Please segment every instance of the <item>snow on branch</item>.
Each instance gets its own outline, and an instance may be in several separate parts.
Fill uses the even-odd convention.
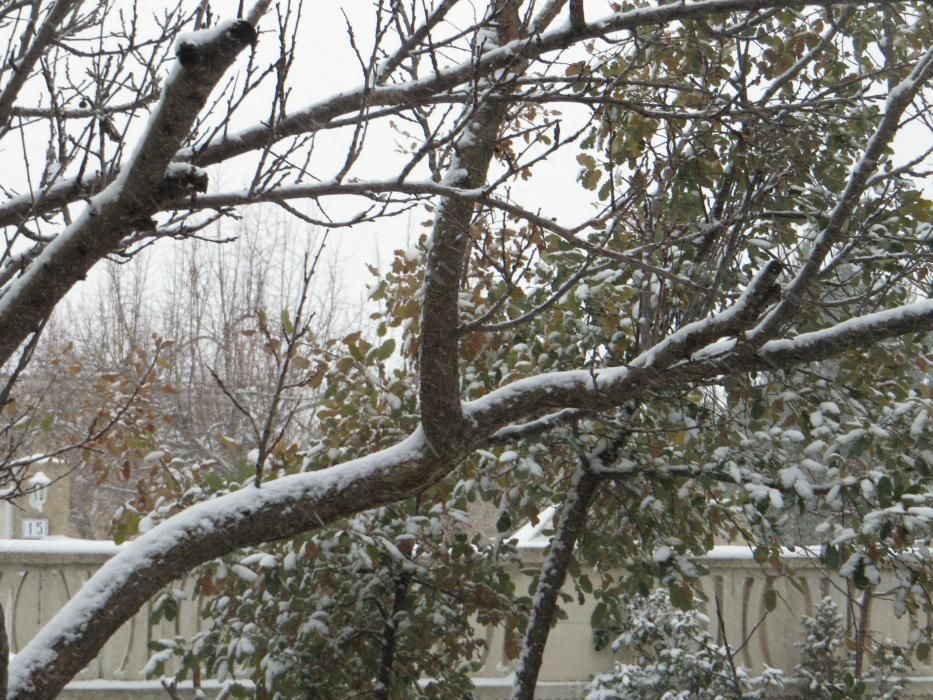
[[[719,338],[744,332],[756,320],[770,300],[775,298],[779,290],[776,281],[783,267],[777,260],[771,260],[760,270],[737,301],[727,309],[709,318],[687,324],[635,359],[633,365],[646,367],[667,365],[674,359],[688,355],[693,351]]]
[[[912,333],[930,332],[933,328],[933,299],[927,299],[847,320],[822,330],[801,334],[791,339],[777,339],[764,344],[757,354],[768,364],[784,366],[823,359],[852,348],[867,346],[886,339]]]
[[[903,114],[923,87],[933,76],[933,46],[919,59],[908,76],[892,89],[887,98],[881,119],[872,136],[861,158],[853,168],[845,187],[830,215],[826,225],[815,242],[805,262],[785,290],[783,299],[751,334],[757,341],[761,342],[777,333],[782,325],[792,319],[801,306],[806,291],[814,282],[832,247],[845,240],[849,234],[848,222],[859,200],[866,190],[880,160],[898,132]]]
[[[163,193],[160,188],[175,152],[188,134],[214,86],[241,51],[256,41],[256,30],[247,22],[238,20],[204,32],[183,37],[177,45],[178,62],[166,80],[162,95],[134,152],[116,179],[101,193],[93,197],[82,213],[43,250],[22,276],[16,279],[0,298],[0,325],[5,331],[0,341],[0,362],[5,362],[28,335],[34,331],[75,283],[85,278],[91,267],[108,254],[118,249],[123,238],[137,228],[148,224],[149,219],[158,209]]]
[[[196,151],[188,149],[179,153],[178,159],[192,160],[200,165],[209,165],[268,146],[270,142],[317,130],[324,124],[342,115],[360,112],[381,106],[402,104],[415,105],[460,85],[473,83],[477,75],[489,75],[513,64],[518,57],[528,62],[546,53],[565,49],[584,40],[646,26],[661,25],[688,19],[735,12],[766,10],[776,7],[794,9],[819,4],[808,0],[706,0],[695,3],[672,3],[656,7],[646,7],[612,14],[577,28],[568,23],[552,30],[522,36],[449,68],[445,68],[423,78],[398,85],[360,86],[323,99],[276,122],[274,126],[258,125],[221,137]],[[840,5],[883,4],[884,0],[843,0],[831,4]]]
[[[113,632],[161,588],[198,565],[237,548],[288,537],[361,510],[395,501],[403,495],[426,486],[425,476],[435,472],[439,478],[450,466],[429,461],[422,431],[389,449],[332,468],[292,476],[265,483],[261,489],[250,486],[223,497],[197,504],[152,529],[110,559],[11,661],[8,697],[54,697],[77,672],[90,662]]]
[[[737,339],[721,340],[705,347],[683,360],[666,368],[634,363],[630,365],[597,370],[575,370],[547,373],[517,380],[464,405],[464,416],[478,434],[492,435],[503,426],[548,411],[571,409],[594,411],[617,407],[647,391],[687,386],[698,381],[711,381],[724,374],[787,368],[805,363],[823,360],[850,349],[873,345],[882,340],[907,334],[933,331],[933,299],[927,299],[891,309],[848,320],[818,331],[801,334],[793,338],[771,340],[759,348]]]

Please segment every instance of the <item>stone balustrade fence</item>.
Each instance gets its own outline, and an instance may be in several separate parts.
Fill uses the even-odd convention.
[[[705,563],[711,573],[702,582],[709,601],[706,611],[714,637],[736,648],[737,663],[759,670],[763,664],[791,671],[800,656],[796,644],[803,638],[802,615],[812,615],[818,602],[827,594],[835,598],[844,616],[858,615],[858,610],[847,605],[844,584],[826,575],[813,558],[799,552],[785,557],[783,573],[755,563],[747,547],[720,546],[707,555]],[[11,652],[19,650],[118,548],[113,543],[54,538],[43,540],[0,540],[0,599],[5,611]],[[95,660],[69,686],[62,698],[168,698],[157,681],[146,680],[143,673],[151,640],[191,634],[203,623],[200,614],[204,601],[194,595],[192,582],[177,585],[188,594],[173,622],[150,623],[150,603],[116,633]],[[612,669],[613,657],[609,650],[595,652],[590,621],[593,600],[572,604],[565,608],[568,617],[551,632],[537,697],[541,700],[564,700],[579,697],[583,686],[591,674]],[[488,629],[488,653],[476,678],[477,699],[507,698],[512,664],[504,655],[505,641],[501,629]],[[882,596],[872,599],[867,615],[873,636],[905,644],[914,631],[928,628],[929,617],[895,616],[892,601]],[[933,698],[933,666],[914,660],[907,697]],[[526,563],[541,562],[540,548],[525,548]],[[777,607],[768,613],[766,602],[770,589],[777,595]],[[529,582],[524,574],[516,572],[518,590],[527,590]]]

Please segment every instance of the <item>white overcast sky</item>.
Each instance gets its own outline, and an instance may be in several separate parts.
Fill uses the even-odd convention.
[[[290,113],[340,91],[356,88],[362,81],[360,66],[351,48],[346,29],[348,19],[363,54],[370,47],[375,15],[369,0],[345,0],[341,2],[306,3],[291,81]],[[328,249],[336,259],[349,304],[364,298],[366,286],[375,280],[365,265],[369,264],[384,268],[390,261],[393,249],[408,247],[425,230],[421,224],[431,216],[420,210],[410,214],[334,231],[329,238]],[[572,146],[535,169],[535,180],[524,187],[520,183],[512,189],[527,206],[539,201],[549,210],[573,223],[587,217],[592,207],[590,194],[575,184],[578,167]],[[395,151],[398,135],[381,123],[371,127],[364,151],[352,173],[362,179],[392,178],[405,160]],[[310,170],[321,179],[328,180],[344,161],[350,130],[325,132],[316,142]],[[248,183],[256,157],[248,156],[210,168],[210,191],[239,190]],[[257,48],[258,59],[272,59],[277,49],[274,17],[268,14],[260,25],[261,34]],[[255,100],[254,110],[239,114],[231,130],[249,126],[265,118],[269,98]],[[358,212],[360,200],[333,197],[327,200],[328,213],[336,219]],[[96,298],[104,274],[97,268],[80,288],[69,297],[79,303],[89,294]],[[236,16],[238,0],[222,0],[211,4],[218,19]],[[454,13],[447,19],[454,24],[471,25],[474,13],[466,3],[459,14]],[[186,244],[162,240],[156,244],[160,253],[147,259],[170,260],[172,247]],[[607,12],[608,0],[587,0],[591,16],[596,17]],[[46,141],[42,136],[36,145],[44,150]],[[564,105],[563,113],[579,108]],[[134,132],[139,133],[143,125],[140,119]],[[245,58],[240,57],[236,66],[242,67]],[[235,224],[223,224],[231,232]],[[317,214],[310,205],[305,210]]]
[[[349,45],[344,14],[353,26],[357,40],[364,52],[374,24],[374,14],[370,0],[345,0],[325,2],[306,2],[291,84],[290,112],[339,91],[356,87],[361,81],[360,67]],[[362,299],[365,285],[374,281],[364,264],[387,264],[394,249],[406,246],[410,234],[415,238],[424,230],[420,225],[429,215],[413,214],[347,229],[338,229],[330,238],[330,248],[337,255],[344,287],[351,299]],[[513,190],[520,202],[530,209],[539,201],[547,214],[560,218],[563,223],[574,224],[589,215],[591,195],[575,184],[577,167],[573,146],[536,168],[533,182],[527,185],[517,184]],[[402,161],[395,151],[396,135],[384,127],[376,126],[370,133],[364,153],[353,172],[357,177],[371,179],[391,177]],[[311,168],[320,179],[328,179],[343,162],[349,132],[329,131],[317,140]],[[243,188],[252,172],[248,157],[210,169],[212,191]],[[929,147],[930,136],[925,130],[913,129],[900,137],[897,143],[900,160],[906,160],[920,149]],[[238,0],[212,1],[214,12],[221,18],[236,16]],[[273,56],[277,42],[273,33],[261,34],[258,48],[259,58]],[[232,130],[263,120],[263,104],[257,100],[255,111],[239,117]],[[586,0],[587,17],[593,19],[608,12],[609,0]],[[347,201],[344,207],[333,198],[329,202],[329,212],[337,219],[358,209]],[[469,24],[473,10],[465,3],[461,15],[453,14],[449,20]],[[99,271],[82,290],[77,290],[79,297],[94,289]],[[274,17],[266,16],[259,29],[275,28]],[[185,244],[166,241],[158,244],[166,252],[168,247]],[[569,115],[575,108],[564,105],[560,110]],[[482,0],[476,0],[476,8],[482,8]]]

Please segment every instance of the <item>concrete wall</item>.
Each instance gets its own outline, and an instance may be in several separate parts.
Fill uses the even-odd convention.
[[[787,557],[783,574],[754,563],[746,547],[718,547],[705,559],[710,572],[702,584],[711,602],[707,614],[715,631],[717,618],[714,601],[719,600],[726,636],[733,648],[741,647],[736,660],[744,665],[760,669],[763,664],[791,670],[799,657],[795,645],[802,637],[801,615],[810,615],[821,598],[828,594],[835,598],[845,616],[845,597],[839,583],[823,575],[814,561],[798,554]],[[53,538],[39,541],[0,540],[0,598],[6,613],[12,652],[19,650],[117,548],[113,543]],[[175,623],[150,624],[148,605],[118,631],[99,655],[62,697],[77,698],[120,697],[167,698],[156,682],[146,681],[141,672],[147,660],[149,640],[192,634],[199,626],[202,601],[194,598],[191,583],[180,585],[189,594]],[[579,697],[583,685],[592,673],[609,670],[614,660],[609,652],[594,652],[589,621],[592,602],[567,606],[568,619],[556,626],[547,649],[538,697],[542,700],[562,700]],[[488,629],[489,652],[477,680],[477,699],[507,698],[512,664],[504,655],[504,639],[500,629]],[[870,627],[879,635],[903,644],[913,630],[927,626],[927,616],[895,618],[890,600],[874,599],[870,607]],[[933,666],[915,661],[910,696],[933,698]],[[763,596],[772,588],[778,593],[777,609],[767,614]],[[527,550],[528,563],[540,562],[541,551]],[[527,589],[528,579],[517,573],[519,590]]]
[[[113,543],[52,537],[44,540],[0,540],[0,600],[3,604],[11,653],[17,653],[104,562],[119,549]],[[174,623],[150,624],[151,603],[144,606],[138,614],[117,631],[94,661],[77,678],[89,682],[105,679],[115,681],[136,681],[145,679],[141,672],[149,656],[148,641],[193,633],[200,623],[199,608],[201,601],[194,599],[192,582],[180,584],[190,594],[183,611]],[[159,697],[167,697],[163,690]]]

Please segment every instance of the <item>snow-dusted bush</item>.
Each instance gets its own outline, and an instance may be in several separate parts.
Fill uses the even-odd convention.
[[[728,646],[716,644],[707,629],[708,619],[696,610],[681,610],[673,605],[667,590],[659,589],[647,598],[631,598],[623,601],[626,613],[625,631],[613,641],[612,650],[629,656],[629,661],[616,664],[613,671],[595,676],[587,689],[586,700],[755,700],[766,697],[768,688],[783,689],[784,671],[767,667],[762,675],[754,676],[741,666],[735,666]],[[800,644],[801,658],[791,673],[796,690],[779,693],[783,697],[794,697],[800,700],[900,700],[905,686],[904,678],[908,664],[904,656],[890,644],[869,643],[870,663],[865,665],[861,677],[857,674],[855,656],[846,642],[846,633],[836,603],[827,596],[817,606],[813,617],[804,617],[805,636]]]
[[[804,618],[805,638],[799,645],[801,652],[801,660],[795,668],[795,676],[800,680],[800,700],[838,700],[870,697],[876,700],[899,700],[904,687],[903,677],[907,667],[906,658],[879,644],[873,644],[871,650],[874,663],[867,668],[861,678],[857,677],[855,659],[846,646],[845,631],[837,605],[830,597],[826,597],[817,605],[814,616]]]
[[[781,671],[767,668],[761,676],[750,675],[746,669],[735,665],[728,648],[717,644],[707,630],[707,618],[696,610],[680,610],[673,605],[667,590],[659,589],[647,598],[633,598],[626,601],[628,614],[624,631],[612,644],[614,651],[633,655],[628,663],[617,663],[613,671],[595,676],[587,690],[586,700],[755,700],[763,697],[767,686],[781,686]]]
[[[284,700],[292,698],[347,698],[461,700],[473,687],[468,675],[476,671],[487,644],[482,630],[474,623],[498,625],[511,613],[513,584],[503,568],[480,545],[478,536],[471,541],[456,524],[464,515],[439,506],[423,509],[412,503],[374,510],[297,541],[245,551],[240,557],[219,562],[201,574],[200,591],[211,596],[203,614],[211,623],[188,640],[180,638],[157,641],[146,673],[161,676],[170,660],[180,661],[176,680],[186,680],[199,674],[225,682],[232,696]],[[157,603],[156,612],[171,619],[168,609]]]

